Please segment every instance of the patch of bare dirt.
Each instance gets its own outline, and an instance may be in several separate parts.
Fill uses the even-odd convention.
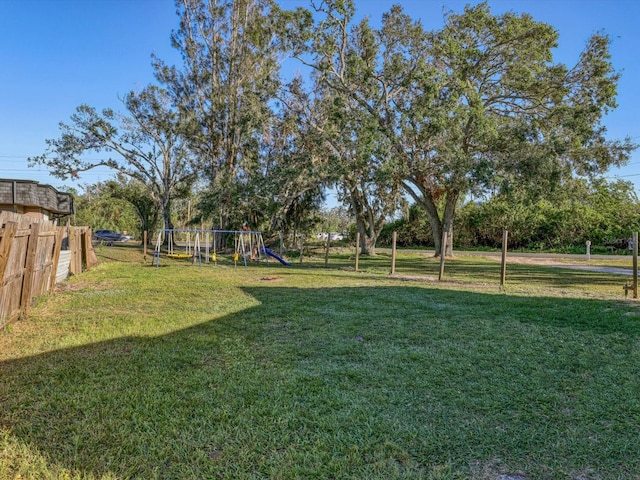
[[[265,281],[282,281],[283,279],[283,278],[279,276],[272,275],[270,276],[261,277],[260,280]]]
[[[55,289],[55,293],[71,292],[84,290],[89,287],[89,283],[79,282],[69,283],[71,282],[64,282],[56,284]]]
[[[418,281],[433,282],[437,280],[437,278],[433,276],[406,275],[398,274],[394,274],[389,276],[390,278],[397,279],[405,281]]]
[[[630,275],[633,273],[631,269],[626,268],[592,265],[579,265],[563,262],[552,258],[513,256],[507,256],[507,263],[514,264],[523,264],[538,265],[562,268],[614,274],[623,275]],[[492,256],[487,256],[483,258],[492,259],[498,261],[502,260],[498,257]]]
[[[498,459],[494,459],[487,462],[482,462],[476,461],[471,463],[471,471],[474,479],[481,480],[532,480],[521,472],[510,472],[508,468]]]
[[[558,261],[552,258],[535,257],[513,256],[507,256],[507,263],[528,264],[536,265],[559,266],[566,266],[567,264]],[[497,256],[482,256],[484,258],[496,261],[501,261],[501,258]]]

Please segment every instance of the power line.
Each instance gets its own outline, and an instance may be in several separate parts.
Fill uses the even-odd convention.
[[[18,173],[33,174],[50,174],[49,170],[29,169],[9,169],[0,167],[0,172]],[[112,175],[117,172],[95,172],[88,171],[86,172],[82,172],[79,176],[86,176],[99,177]]]
[[[636,174],[617,175],[613,176],[607,177],[603,177],[606,179],[611,179],[622,178],[631,177],[640,176],[640,172]]]

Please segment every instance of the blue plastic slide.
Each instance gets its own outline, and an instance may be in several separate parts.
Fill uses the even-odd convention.
[[[286,266],[291,266],[291,263],[290,263],[286,261],[276,254],[269,249],[267,248],[263,248],[264,253],[272,257],[277,260],[282,264]]]

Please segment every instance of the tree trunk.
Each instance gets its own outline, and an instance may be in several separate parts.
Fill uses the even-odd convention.
[[[448,235],[445,256],[453,256],[453,242],[454,238],[453,227],[456,207],[459,195],[457,192],[452,192],[447,194],[445,202],[445,206],[443,218],[443,230],[447,232]]]
[[[356,213],[356,223],[357,229],[360,234],[361,242],[361,255],[375,256],[375,250],[378,234],[376,231],[375,226],[370,225],[364,215]]]
[[[351,207],[355,217],[356,221],[357,230],[360,234],[361,244],[361,249],[360,251],[362,255],[375,256],[375,251],[377,239],[384,224],[382,215],[376,219],[376,213],[367,200],[366,196],[362,195],[356,187],[352,187],[347,190],[349,193]]]
[[[376,248],[377,236],[371,236],[367,231],[364,225],[357,221],[357,228],[360,235],[360,254],[362,255],[375,256],[376,254],[375,248]]]
[[[173,225],[171,219],[171,202],[168,200],[164,202],[163,201],[162,210],[163,228],[165,231],[169,230],[173,230]],[[173,236],[173,232],[165,233],[164,240],[164,246],[168,245],[169,241],[169,235]]]
[[[371,237],[367,236],[361,236],[361,255],[376,256],[376,239],[372,239]]]
[[[443,231],[447,231],[448,235],[445,256],[453,256],[453,226],[457,201],[459,197],[459,192],[454,190],[445,192],[445,208],[441,219],[434,197],[431,191],[423,187],[415,182],[411,182],[420,189],[421,196],[418,196],[414,190],[405,185],[405,189],[424,210],[429,221],[434,241],[435,249],[435,256],[440,256],[442,253],[442,235]]]
[[[421,198],[414,197],[424,209],[427,215],[431,229],[434,242],[435,252],[435,256],[440,256],[442,248],[442,223],[432,196],[429,192],[424,192]]]

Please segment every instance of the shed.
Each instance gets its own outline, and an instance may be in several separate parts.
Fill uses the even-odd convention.
[[[0,179],[0,210],[9,211],[45,220],[54,220],[74,214],[73,201],[71,193],[60,192],[50,185],[31,180],[9,179]]]

